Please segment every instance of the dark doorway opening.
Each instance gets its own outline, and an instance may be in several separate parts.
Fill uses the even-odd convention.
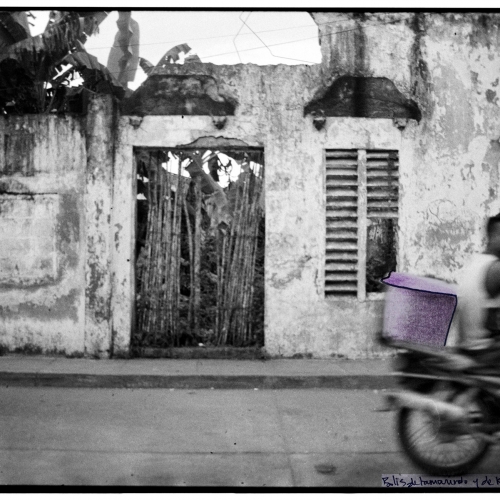
[[[132,351],[139,355],[144,348],[168,348],[198,346],[258,347],[264,345],[264,261],[265,223],[263,183],[264,179],[264,157],[262,149],[240,148],[216,150],[181,148],[140,148],[135,151],[137,166],[136,286],[135,328],[132,338]]]

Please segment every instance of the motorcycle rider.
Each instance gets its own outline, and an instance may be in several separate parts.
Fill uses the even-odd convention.
[[[496,342],[500,342],[500,213],[488,219],[486,228],[487,236],[487,245],[484,253],[474,255],[470,261],[464,268],[459,282],[458,303],[460,346],[474,350],[482,350],[490,348]]]

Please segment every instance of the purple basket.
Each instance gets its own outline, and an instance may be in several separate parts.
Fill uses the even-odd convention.
[[[420,277],[402,273],[393,272],[381,281],[388,286],[386,293],[384,312],[384,335],[393,339],[433,346],[445,346],[447,337],[457,304],[457,295],[454,287],[440,280]]]

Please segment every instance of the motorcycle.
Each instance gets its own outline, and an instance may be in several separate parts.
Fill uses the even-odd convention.
[[[446,347],[433,347],[394,339],[380,334],[381,343],[398,350],[395,360],[396,375],[401,390],[387,394],[388,409],[397,410],[397,430],[401,446],[409,458],[428,474],[453,476],[468,473],[485,457],[492,445],[500,440],[500,341],[483,351]]]

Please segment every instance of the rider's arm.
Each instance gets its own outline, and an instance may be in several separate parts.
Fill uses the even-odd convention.
[[[486,276],[486,289],[490,297],[494,298],[500,295],[500,260],[497,260],[489,267]]]

